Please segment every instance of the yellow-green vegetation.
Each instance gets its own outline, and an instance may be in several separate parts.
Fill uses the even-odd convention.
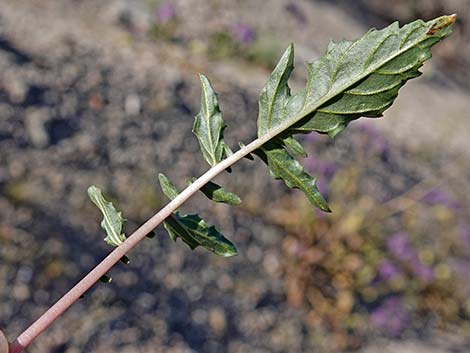
[[[317,158],[303,160],[306,168],[319,174],[321,181],[329,180],[329,187],[320,188],[328,197],[329,204],[333,211],[328,217],[314,212],[304,199],[295,195],[285,200],[284,204],[269,217],[287,229],[288,235],[283,242],[285,283],[288,301],[293,305],[307,307],[309,311],[306,319],[315,333],[321,332],[329,338],[320,340],[330,348],[333,341],[341,349],[357,347],[372,329],[394,338],[414,329],[458,327],[462,334],[468,335],[470,314],[468,291],[470,229],[462,204],[447,185],[436,180],[422,179],[413,180],[409,174],[416,172],[403,168],[399,176],[390,174],[397,162],[389,159],[391,153],[399,153],[400,149],[390,146],[383,135],[369,128],[358,131],[353,142],[350,153],[356,161],[333,163]],[[315,140],[316,152],[324,150],[328,142]],[[372,178],[379,168],[383,169],[383,178]],[[392,191],[391,180],[401,185],[400,190]],[[413,154],[407,152],[407,159],[413,159]]]

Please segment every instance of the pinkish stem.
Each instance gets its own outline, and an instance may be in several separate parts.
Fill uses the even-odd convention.
[[[211,168],[193,183],[184,190],[173,200],[147,221],[125,240],[120,246],[116,248],[81,280],[51,307],[39,318],[10,344],[9,353],[20,353],[31,344],[33,340],[45,330],[76,301],[120,260],[127,253],[148,234],[152,231],[178,208],[182,204],[208,182],[249,153],[260,147],[277,133],[274,128],[272,131],[255,140],[232,155]]]

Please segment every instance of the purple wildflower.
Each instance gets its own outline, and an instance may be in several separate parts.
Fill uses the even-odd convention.
[[[374,326],[388,335],[395,337],[400,335],[407,327],[409,323],[409,313],[402,298],[398,297],[392,297],[385,300],[385,302],[371,313],[370,322]]]
[[[411,267],[411,271],[421,280],[425,282],[429,282],[433,280],[435,275],[432,267],[423,264],[419,258],[418,254],[412,247],[409,241],[407,234],[402,232],[403,233],[398,233],[390,237],[387,242],[387,247],[390,253],[394,255],[398,260],[405,262]]]
[[[306,158],[303,164],[305,169],[313,174],[317,179],[317,184],[316,182],[317,187],[322,195],[326,198],[328,197],[329,190],[327,181],[331,179],[335,172],[336,172],[337,168],[335,163],[325,162],[315,158],[311,156]]]
[[[421,281],[426,282],[431,282],[434,278],[435,276],[433,268],[429,266],[423,264],[419,259],[418,257],[411,262],[411,268],[413,272]]]
[[[394,255],[398,259],[402,261],[411,261],[417,258],[417,254],[412,248],[409,241],[408,235],[402,232],[401,233],[397,233],[393,235],[388,239],[387,243],[387,247],[390,253]]]
[[[303,164],[306,169],[310,172],[315,172],[319,163],[319,160],[316,158],[312,156],[310,156],[304,160]]]
[[[305,135],[305,140],[306,140],[313,143],[317,142],[319,140],[320,134],[314,131],[310,133]]]
[[[452,198],[450,194],[441,188],[435,187],[430,190],[421,200],[424,203],[431,206],[438,205],[442,205],[451,209],[458,209],[458,203]]]
[[[392,262],[388,260],[383,260],[380,264],[378,268],[379,278],[382,280],[387,281],[393,278],[398,275],[399,275],[400,271]]]
[[[337,170],[337,166],[335,162],[326,162],[324,161],[320,164],[319,169],[320,173],[326,178],[329,179],[332,177],[333,177]]]
[[[165,2],[158,7],[156,11],[156,19],[161,23],[166,23],[174,19],[176,14],[175,8],[172,4],[168,3]]]
[[[316,185],[319,191],[323,197],[327,199],[328,197],[329,192],[328,183],[322,178],[320,178],[316,180]]]
[[[254,29],[247,25],[242,23],[236,23],[232,28],[232,35],[234,39],[238,42],[242,44],[248,44],[254,41],[256,37],[256,35]]]
[[[323,161],[311,156],[305,160],[304,164],[307,170],[314,173],[318,174],[326,179],[331,179],[336,172],[338,168],[335,162]]]
[[[470,249],[470,224],[468,223],[461,223],[459,226],[459,228],[460,238],[464,246],[468,249]]]

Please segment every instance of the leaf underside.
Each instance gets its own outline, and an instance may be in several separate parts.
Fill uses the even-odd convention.
[[[116,247],[126,240],[126,236],[122,232],[122,228],[124,224],[125,220],[122,216],[122,213],[117,211],[113,204],[105,199],[102,194],[101,190],[95,186],[90,186],[88,189],[88,194],[91,200],[99,209],[103,215],[103,219],[101,223],[102,228],[104,229],[107,235],[104,239],[106,243],[112,246]]]
[[[202,187],[201,187],[200,191],[209,199],[215,202],[228,204],[229,205],[240,205],[241,201],[240,197],[233,193],[225,189],[221,186],[216,183],[210,181]],[[193,183],[197,178],[193,178],[187,183],[189,184]]]
[[[228,257],[237,255],[236,247],[226,238],[219,232],[218,232],[214,226],[210,226],[196,214],[186,215],[181,215],[178,211],[173,214],[164,221],[164,227],[168,232],[170,237],[174,242],[179,236],[191,249],[195,249],[197,246],[201,246],[214,253],[220,256]]]
[[[255,152],[267,165],[273,178],[285,180],[286,185],[290,188],[297,188],[304,192],[310,202],[326,212],[331,212],[326,201],[319,191],[316,185],[316,179],[307,174],[299,162],[293,158],[287,150],[279,143],[273,140]]]
[[[178,212],[175,212],[164,221],[164,227],[167,231],[171,239],[175,242],[178,237],[193,250],[199,245],[218,255],[226,257],[237,255],[237,250],[233,243],[221,234],[214,226],[210,226],[196,214],[182,215]],[[159,180],[162,191],[171,200],[175,198],[179,193],[175,185],[171,183],[167,177],[163,174],[159,174]],[[237,196],[224,190],[219,196],[226,199],[222,202],[227,202],[228,197],[235,205]],[[220,192],[221,187],[214,183],[210,183],[214,186],[208,191],[206,186],[206,193],[212,190],[212,197],[216,190]]]
[[[158,176],[159,181],[161,189],[165,196],[172,200],[179,194],[179,192],[174,184],[162,173],[161,172]]]
[[[213,166],[220,162],[224,157],[232,154],[231,150],[225,142],[223,138],[223,133],[226,126],[225,122],[223,121],[222,114],[220,110],[217,95],[211,85],[207,77],[201,74],[200,79],[202,91],[201,96],[201,111],[196,115],[193,127],[193,132],[196,136],[198,140],[205,159],[211,166]]]
[[[417,77],[421,74],[418,70],[431,55],[430,47],[451,34],[451,26],[455,20],[455,15],[442,17],[426,22],[417,20],[400,28],[397,22],[381,30],[372,29],[361,38],[354,41],[331,42],[325,54],[319,59],[307,65],[307,81],[305,89],[292,96],[287,81],[293,69],[294,52],[292,44],[287,48],[262,91],[259,100],[258,133],[259,138],[273,129],[279,129],[278,134],[255,153],[267,163],[273,177],[284,180],[288,186],[301,189],[313,204],[323,210],[329,210],[315,185],[315,179],[306,173],[292,156],[305,156],[305,152],[298,141],[293,138],[293,134],[313,132],[326,133],[333,137],[345,129],[350,122],[361,117],[381,117],[384,111],[391,106],[400,89],[408,79]]]
[[[90,200],[96,205],[103,215],[103,219],[100,226],[105,230],[106,234],[104,241],[110,246],[117,247],[126,240],[126,236],[121,231],[126,220],[122,217],[122,213],[117,211],[113,204],[105,199],[101,191],[98,187],[92,185],[87,190]],[[104,274],[99,280],[104,283],[109,283],[112,281],[112,277]],[[126,256],[123,256],[120,261],[128,265],[130,261]]]

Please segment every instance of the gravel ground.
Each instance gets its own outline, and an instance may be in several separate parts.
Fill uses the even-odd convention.
[[[268,72],[264,69],[235,61],[208,65],[206,58],[170,43],[151,41],[144,35],[150,26],[145,1],[75,1],[27,1],[0,0],[0,256],[0,325],[11,339],[22,330],[110,250],[100,239],[99,216],[84,193],[89,184],[99,185],[120,207],[128,220],[127,230],[131,231],[165,202],[156,185],[156,172],[164,172],[175,182],[200,173],[206,168],[190,130],[194,114],[198,111],[199,88],[195,72],[207,72],[218,89],[229,126],[228,139],[232,145],[253,135],[255,129],[256,97]],[[130,253],[131,265],[118,265],[111,273],[113,281],[110,285],[99,284],[32,345],[28,352],[234,352],[314,352],[303,317],[305,309],[289,307],[285,301],[279,249],[284,230],[247,211],[260,200],[276,205],[286,190],[278,183],[271,181],[263,166],[246,161],[236,167],[232,176],[219,178],[227,187],[243,196],[246,206],[238,209],[209,205],[198,195],[184,209],[200,212],[213,220],[239,247],[240,255],[232,259],[220,259],[201,250],[191,252],[179,242],[175,247],[161,229],[155,239],[146,241]],[[384,118],[382,126],[398,142],[405,140],[415,147],[425,143],[433,145],[441,166],[446,161],[468,166],[468,122],[463,113],[468,107],[468,92],[450,82],[444,93],[436,86],[437,68],[429,68],[432,79],[412,85],[394,112],[397,117],[392,124]],[[273,1],[272,14],[260,19],[252,14],[262,6],[257,2],[243,3],[244,21],[256,23],[264,32],[277,31],[281,42],[288,42],[290,32],[298,45],[298,61],[317,55],[327,38],[361,34],[364,28],[341,9],[322,3],[300,2],[313,28],[296,28],[295,21],[287,20],[284,31],[272,28],[273,19],[280,15],[285,2]],[[228,1],[220,1],[224,16],[212,16],[208,2],[177,2],[185,22],[181,32],[204,38],[204,31],[241,15]],[[461,339],[446,338],[439,341],[380,342],[365,349],[366,353],[378,352],[390,344],[389,352],[463,352]],[[131,14],[131,27],[122,25],[122,12]],[[327,26],[316,26],[318,18],[336,19]],[[453,118],[452,129],[446,119],[439,120],[440,115]],[[339,150],[337,158],[349,158],[344,153]],[[424,120],[410,119],[409,115],[420,116]],[[311,32],[316,32],[312,46]]]

